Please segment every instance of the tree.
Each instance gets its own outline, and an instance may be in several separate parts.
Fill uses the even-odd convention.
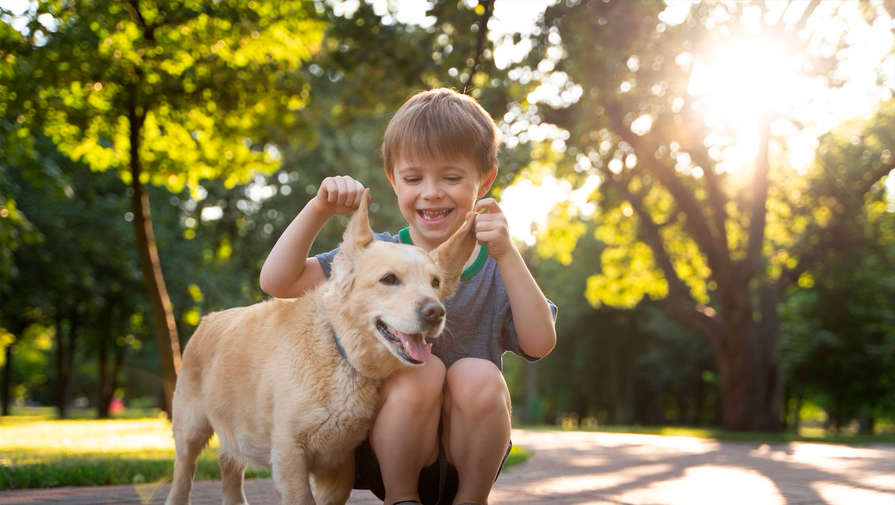
[[[823,170],[813,174],[811,184],[815,200],[834,201],[845,218],[836,223],[838,229],[823,230],[827,240],[837,240],[841,246],[826,250],[815,265],[804,273],[791,289],[782,307],[783,325],[781,352],[790,390],[797,398],[809,398],[827,410],[831,429],[837,430],[857,417],[862,432],[872,433],[875,418],[893,414],[895,403],[892,386],[895,382],[895,318],[890,302],[895,296],[895,218],[882,185],[876,186],[865,195],[843,191],[840,183],[830,182],[852,179],[872,170],[877,158],[888,156],[882,146],[891,145],[893,138],[890,132],[895,126],[895,104],[891,103],[868,121],[857,121],[844,125],[822,139],[819,150]]]
[[[2,56],[13,65],[11,86],[25,82],[25,87],[12,88],[23,126],[47,134],[64,154],[99,171],[115,170],[130,187],[133,220],[146,290],[152,307],[161,365],[166,409],[168,413],[180,356],[180,345],[173,310],[161,269],[145,184],[163,185],[173,190],[197,187],[200,179],[222,178],[228,186],[249,179],[255,172],[274,170],[278,162],[275,152],[266,148],[263,125],[273,122],[295,125],[296,113],[306,105],[307,86],[297,70],[318,49],[322,27],[311,4],[236,0],[209,2],[190,0],[156,3],[134,0],[123,2],[42,3],[27,13],[26,35],[6,47]]]
[[[806,55],[794,69],[832,80],[836,59],[816,54],[804,36],[821,2],[769,5],[707,1],[694,5],[684,20],[663,22],[664,1],[623,2],[613,0],[565,3],[548,9],[532,65],[543,63],[566,99],[538,109],[540,117],[570,131],[565,157],[557,160],[554,154],[542,155],[544,164],[575,180],[592,174],[601,177],[597,237],[607,245],[600,256],[600,270],[589,279],[587,295],[592,304],[632,306],[645,297],[662,300],[666,313],[674,320],[699,331],[710,345],[718,367],[722,424],[730,429],[775,430],[780,427],[783,387],[779,358],[780,318],[777,308],[785,289],[818,261],[822,251],[837,246],[839,225],[846,216],[842,208],[822,200],[820,210],[805,193],[805,179],[785,161],[786,139],[775,133],[780,122],[791,130],[804,126],[768,99],[754,105],[755,120],[756,154],[748,175],[739,175],[723,162],[731,131],[706,122],[700,112],[698,98],[690,92],[693,56],[757,33],[776,39],[793,54]],[[863,196],[895,167],[895,160],[875,157],[850,179],[835,181],[843,192]],[[868,6],[864,12],[869,20],[883,15],[880,7]],[[889,134],[877,133],[880,145],[893,145]],[[550,93],[537,89],[528,98],[533,101]],[[844,37],[830,43],[848,44]],[[730,100],[747,100],[743,94]]]

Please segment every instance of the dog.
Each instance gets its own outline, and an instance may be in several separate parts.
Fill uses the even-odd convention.
[[[329,279],[295,299],[275,299],[214,313],[205,316],[186,346],[173,397],[173,428],[176,452],[173,482],[165,505],[188,505],[196,459],[213,433],[217,433],[224,505],[246,504],[242,480],[247,464],[269,467],[282,504],[344,504],[350,496],[354,475],[354,450],[368,434],[379,400],[378,390],[385,378],[405,366],[420,366],[429,356],[432,342],[445,327],[444,299],[454,291],[464,265],[475,247],[474,214],[441,246],[429,253],[418,247],[375,240],[368,218],[368,189],[349,221]]]

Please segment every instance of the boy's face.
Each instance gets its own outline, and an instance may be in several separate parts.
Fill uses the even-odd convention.
[[[398,158],[395,163],[393,174],[387,174],[397,197],[399,208],[409,227],[414,243],[426,250],[434,249],[448,238],[462,225],[468,212],[473,210],[476,200],[487,193],[496,174],[496,169],[482,176],[475,164],[464,158],[449,161],[437,159],[427,160]]]

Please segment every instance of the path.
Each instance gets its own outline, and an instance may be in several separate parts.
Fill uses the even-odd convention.
[[[721,442],[694,438],[623,434],[571,432],[545,432],[514,430],[513,441],[535,453],[528,462],[507,471],[499,479],[490,499],[491,505],[717,505],[759,504],[766,505],[895,505],[895,446],[855,447],[807,443],[774,444]],[[145,485],[15,491],[0,491],[0,505],[38,504],[95,505],[163,505],[167,485]],[[253,505],[276,504],[271,481],[253,480],[246,483],[246,495]],[[193,505],[220,504],[220,486],[218,482],[198,482],[193,491]],[[355,491],[348,505],[379,505],[371,493]]]

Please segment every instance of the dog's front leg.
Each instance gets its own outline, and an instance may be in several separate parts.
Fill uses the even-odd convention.
[[[311,475],[312,489],[317,505],[344,505],[349,499],[354,480],[354,454],[350,452],[347,456],[327,462],[328,467],[315,469]]]
[[[284,444],[277,446],[272,452],[271,457],[272,475],[276,489],[280,496],[282,505],[316,505],[310,489],[307,455],[304,449],[293,442],[292,444]]]

